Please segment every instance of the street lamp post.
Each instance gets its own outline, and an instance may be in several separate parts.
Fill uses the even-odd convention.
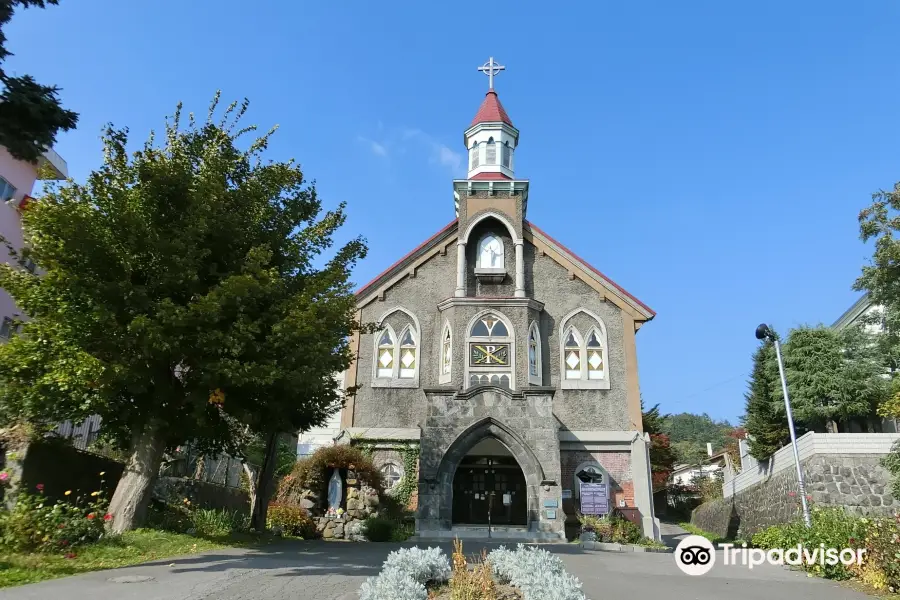
[[[791,407],[779,341],[772,330],[765,324],[760,324],[757,328],[755,334],[757,339],[772,341],[775,348],[786,411],[794,459],[797,472],[799,493],[802,505],[804,520],[807,527],[811,527],[811,519],[807,500],[803,475],[801,467]]]

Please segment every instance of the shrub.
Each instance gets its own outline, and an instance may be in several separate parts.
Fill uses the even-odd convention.
[[[43,486],[39,484],[37,494],[24,492],[20,493],[12,510],[0,516],[0,543],[13,550],[22,551],[55,552],[98,541],[104,534],[105,522],[112,517],[106,513],[108,502],[102,492],[94,492],[88,497],[77,497],[71,502],[57,502],[50,504],[43,495]]]
[[[438,548],[429,548],[425,550],[418,548],[409,548],[391,552],[384,564],[382,572],[376,577],[369,577],[360,588],[360,600],[427,600],[428,596],[425,583],[446,581],[450,572],[449,562],[445,554]]]
[[[332,468],[347,469],[352,465],[360,480],[378,491],[379,495],[383,494],[384,489],[381,475],[369,456],[359,448],[347,445],[321,447],[308,457],[297,461],[291,471],[280,483],[276,497],[276,502],[290,504],[300,504],[303,490],[311,490],[317,493],[323,498],[327,496],[327,484]]]
[[[578,515],[582,532],[591,532],[595,534],[596,541],[629,544],[638,543],[643,537],[641,529],[636,525],[623,517],[614,514],[601,516],[591,515]]]
[[[271,529],[276,527],[280,527],[284,533],[288,535],[305,539],[314,539],[317,535],[316,524],[306,510],[299,506],[279,503],[273,503],[269,505],[267,516],[267,527]]]
[[[189,518],[196,535],[209,537],[226,536],[233,532],[246,531],[249,527],[249,519],[246,513],[239,511],[231,511],[223,509],[197,509],[189,512]]]
[[[363,533],[369,541],[376,542],[382,542],[391,541],[393,533],[396,527],[396,523],[394,521],[380,517],[372,517],[366,519],[363,524]]]
[[[577,578],[565,572],[561,559],[544,550],[532,547],[526,548],[520,543],[514,552],[502,546],[488,555],[487,559],[499,581],[513,585],[523,593],[525,600],[585,600],[585,596],[581,593],[581,583]]]
[[[893,593],[900,589],[900,546],[900,513],[891,518],[885,518],[875,519],[863,518],[859,520],[862,538],[858,541],[864,541],[866,550],[863,567],[859,573],[860,578],[877,589],[889,588]],[[858,540],[852,539],[850,547]]]
[[[423,549],[415,547],[401,549],[391,552],[383,564],[383,569],[388,570],[392,569],[404,572],[417,581],[424,584],[431,582],[439,583],[447,581],[450,576],[450,568],[448,558],[440,548],[434,547]]]
[[[811,511],[811,527],[807,528],[801,518],[789,524],[773,526],[754,535],[752,539],[753,545],[764,549],[793,547],[800,544],[808,548],[819,548],[821,543],[826,548],[846,548],[851,546],[851,540],[861,539],[860,528],[860,520],[848,516],[842,508],[832,507],[827,508],[813,507]],[[818,564],[803,567],[819,576],[840,580],[849,578],[852,573],[845,565],[839,563],[835,565]]]

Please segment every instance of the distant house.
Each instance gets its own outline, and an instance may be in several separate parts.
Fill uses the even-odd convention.
[[[725,469],[729,462],[729,457],[727,452],[723,451],[710,457],[703,459],[702,464],[679,464],[674,466],[672,473],[672,482],[678,485],[694,485],[698,479],[705,477],[714,477]]]

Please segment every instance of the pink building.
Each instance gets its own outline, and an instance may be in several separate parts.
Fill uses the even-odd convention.
[[[21,249],[23,242],[21,211],[25,210],[31,198],[32,189],[39,176],[38,172],[45,165],[50,168],[43,172],[51,174],[44,176],[52,179],[61,180],[68,177],[66,162],[53,149],[47,150],[37,164],[14,159],[5,148],[0,145],[0,202],[0,234],[16,247]],[[9,337],[13,315],[18,312],[14,302],[7,292],[0,288],[0,341]],[[0,251],[7,262],[11,262],[12,258],[4,249]]]

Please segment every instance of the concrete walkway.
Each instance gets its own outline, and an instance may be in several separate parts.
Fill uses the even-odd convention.
[[[19,600],[208,600],[349,600],[358,598],[357,590],[366,577],[377,574],[387,554],[402,545],[321,542],[288,542],[259,549],[234,549],[188,556],[131,567],[92,573],[0,591],[0,599]],[[805,598],[820,600],[863,600],[866,596],[823,580],[807,578],[805,574],[768,566],[749,570],[744,567],[716,566],[708,575],[693,577],[682,574],[676,566],[672,554],[646,553],[609,553],[584,551],[575,544],[556,544],[545,548],[561,556],[570,572],[582,580],[587,597],[596,600],[614,599],[641,600],[652,598],[687,598],[699,600],[743,599],[794,600]],[[465,551],[475,553],[498,546],[468,543]],[[450,545],[441,545],[450,555]]]

